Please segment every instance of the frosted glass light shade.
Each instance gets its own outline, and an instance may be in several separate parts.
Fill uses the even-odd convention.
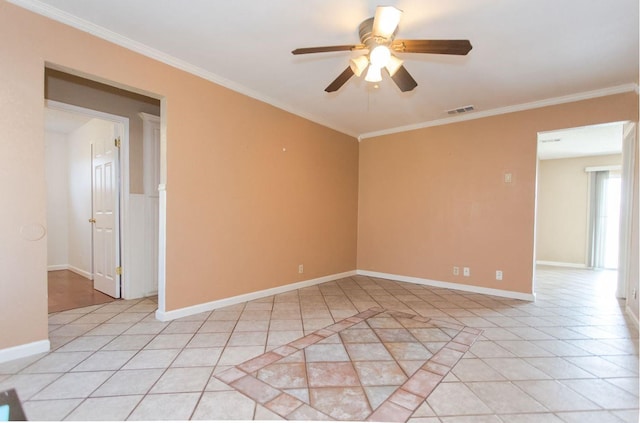
[[[350,65],[351,69],[356,76],[360,77],[365,70],[369,64],[369,62],[366,56],[359,56],[350,60]]]
[[[382,80],[381,69],[380,67],[377,67],[373,65],[370,65],[368,69],[367,73],[365,77],[365,81],[370,82],[379,82]]]
[[[379,45],[373,49],[370,53],[369,58],[371,65],[378,68],[382,68],[386,66],[390,59],[391,55],[390,51],[388,47],[383,45]]]
[[[391,56],[386,66],[385,66],[390,76],[393,76],[403,64],[403,60],[400,59],[394,56]]]

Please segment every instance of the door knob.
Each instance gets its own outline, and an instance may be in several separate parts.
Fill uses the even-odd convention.
[[[93,218],[91,218],[87,220],[91,223],[96,223],[96,220]]]

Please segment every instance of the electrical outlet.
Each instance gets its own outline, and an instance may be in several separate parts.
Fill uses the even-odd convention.
[[[458,266],[453,266],[453,274],[454,276],[458,276],[460,272],[460,270]]]
[[[470,268],[468,267],[464,267],[463,270],[463,274],[465,277],[469,277],[470,275]]]
[[[503,278],[503,272],[500,270],[496,270],[496,280],[502,280]]]
[[[301,274],[305,271],[304,270],[303,264],[299,264],[298,269],[298,273]]]

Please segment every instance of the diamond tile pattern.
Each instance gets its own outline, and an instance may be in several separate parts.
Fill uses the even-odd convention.
[[[410,415],[417,409],[480,335],[482,331],[447,322],[401,312],[372,308],[290,343],[278,353],[271,351],[221,373],[217,377],[271,411],[287,419],[294,419],[296,410],[305,403],[319,412],[336,420],[366,420],[379,409],[398,408],[401,415]],[[422,345],[433,340],[428,334],[439,340],[448,340],[435,355]],[[370,403],[366,388],[379,388],[373,407]],[[304,400],[296,399],[286,393],[287,389],[296,389]],[[417,363],[414,367],[399,365],[410,359]]]
[[[534,303],[362,276],[354,276],[166,322],[155,320],[156,299],[123,300],[48,315],[52,352],[0,364],[0,390],[16,388],[29,420],[326,420],[385,421],[417,423],[486,422],[638,422],[638,329],[624,313],[624,304],[615,298],[616,272],[537,267],[535,284],[537,297]]]

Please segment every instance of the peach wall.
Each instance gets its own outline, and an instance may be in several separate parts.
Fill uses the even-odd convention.
[[[537,132],[625,120],[637,121],[638,101],[635,93],[629,93],[559,105],[366,139],[361,142],[359,172],[358,269],[525,293],[532,293]],[[452,276],[452,266],[470,266],[471,277]],[[513,182],[507,185],[503,179],[506,172],[513,173]],[[502,281],[495,281],[495,272],[498,268],[505,273]]]
[[[32,13],[0,0],[0,193],[0,264],[3,276],[0,283],[0,349],[47,339],[46,238],[26,242],[19,231],[34,232],[33,225],[46,225],[43,110],[45,63],[95,80],[163,99],[163,122],[166,126],[167,154],[167,220],[166,311],[355,269],[356,246],[358,142],[353,138],[305,120],[212,83]],[[305,274],[297,274],[298,264],[304,264]]]

